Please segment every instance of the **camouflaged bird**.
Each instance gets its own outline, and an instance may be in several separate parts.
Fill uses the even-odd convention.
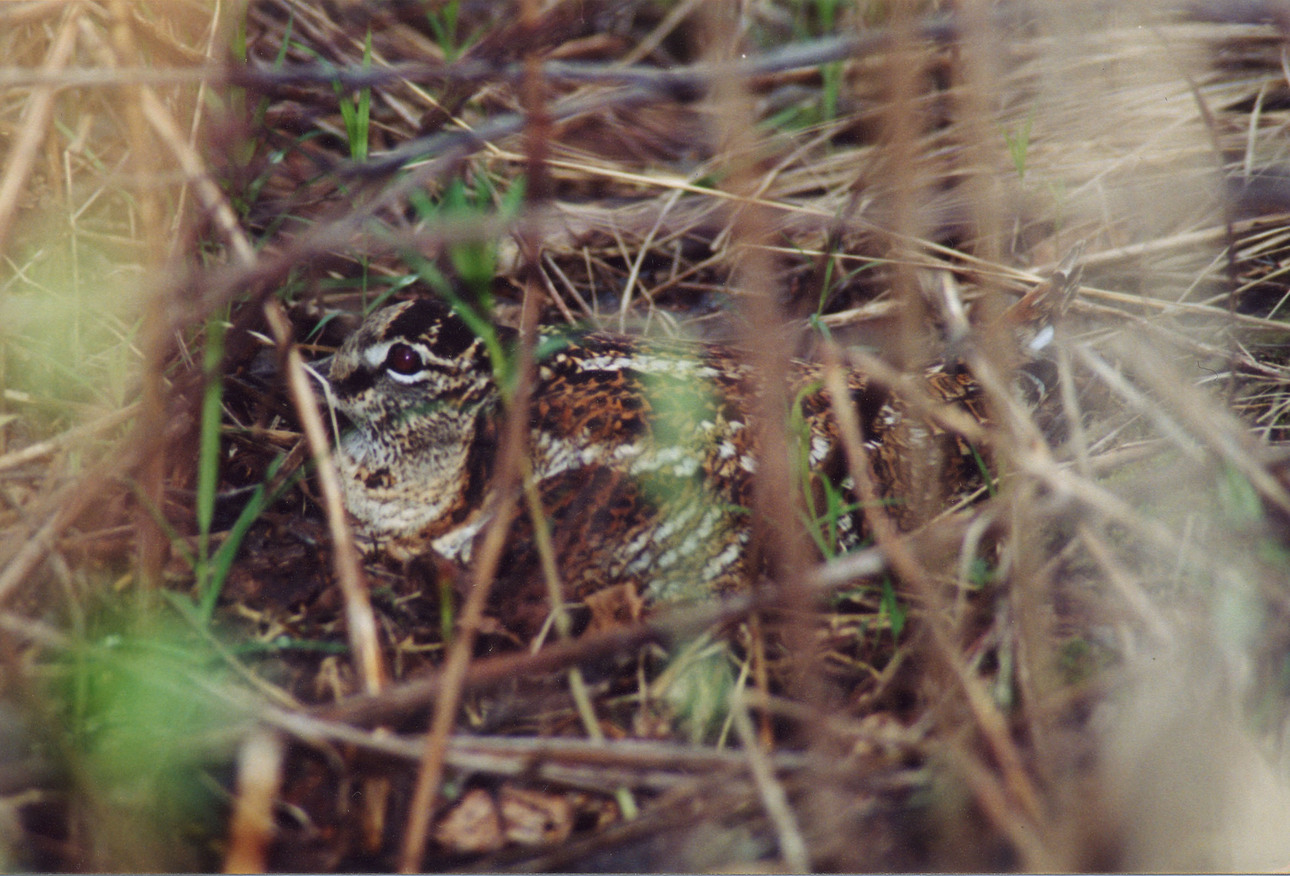
[[[694,598],[741,587],[757,573],[750,558],[751,512],[758,457],[752,418],[758,378],[730,349],[721,346],[662,343],[603,332],[544,335],[537,359],[530,412],[529,463],[551,531],[566,599],[579,600],[612,585],[629,584],[648,602]],[[339,464],[346,503],[365,547],[404,560],[430,555],[467,567],[487,521],[503,402],[486,342],[447,306],[435,300],[414,300],[377,310],[342,346],[331,363],[330,384],[336,405],[351,423],[340,443]],[[981,485],[980,459],[962,438],[912,413],[903,399],[854,370],[847,373],[848,402],[857,408],[878,485],[900,523],[911,454],[940,455],[946,496],[959,497]],[[825,481],[846,510],[819,524],[822,537],[833,537],[840,552],[856,547],[863,537],[820,364],[793,361],[786,393],[800,409],[800,436],[819,511]],[[527,592],[533,602],[545,600],[531,524],[522,512],[512,526],[499,570],[498,594]],[[1068,300],[1074,280],[1061,272],[1006,313],[1024,353]],[[932,397],[983,417],[982,391],[965,367],[937,364],[924,374]],[[1034,375],[1022,388],[1041,406],[1051,387]],[[514,344],[514,331],[497,328],[501,345]]]

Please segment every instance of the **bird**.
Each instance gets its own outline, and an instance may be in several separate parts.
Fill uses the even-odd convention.
[[[548,523],[564,598],[573,603],[610,588],[625,586],[645,605],[705,598],[744,589],[759,571],[751,545],[753,493],[759,463],[755,401],[761,377],[727,345],[652,340],[605,331],[545,329],[536,345],[527,439],[527,466]],[[328,378],[332,403],[346,422],[336,455],[344,500],[363,551],[408,562],[429,556],[454,568],[468,569],[495,508],[499,437],[506,401],[499,375],[518,335],[510,328],[482,325],[457,305],[423,296],[384,307],[370,314],[332,357]],[[941,462],[940,494],[957,498],[981,487],[983,457],[962,436],[917,413],[903,397],[854,367],[844,374],[849,399],[859,416],[879,492],[899,523],[907,503],[909,457],[933,453]],[[814,540],[826,554],[842,554],[861,545],[866,533],[820,363],[794,359],[786,375],[787,397],[794,400],[789,432],[799,445]],[[494,588],[506,629],[526,635],[549,610],[533,522],[522,512],[511,523]],[[1070,269],[1060,270],[1003,315],[1025,358],[1039,362],[1035,343],[1065,308],[1077,283]],[[986,418],[983,389],[961,362],[937,361],[922,376],[932,399]],[[1032,405],[1052,404],[1051,373],[1037,368],[1018,383]]]

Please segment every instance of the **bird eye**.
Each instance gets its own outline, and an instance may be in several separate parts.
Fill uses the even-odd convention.
[[[396,343],[390,347],[385,360],[385,368],[394,373],[407,376],[423,370],[424,364],[420,355],[414,348],[405,343]]]

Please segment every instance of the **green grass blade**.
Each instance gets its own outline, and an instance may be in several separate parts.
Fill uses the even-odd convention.
[[[223,382],[220,370],[224,352],[225,324],[222,315],[215,315],[207,321],[203,368],[206,382],[202,402],[199,438],[196,501],[195,513],[198,530],[197,573],[197,592],[204,593],[209,584],[209,567],[207,563],[220,463],[220,441]]]
[[[297,479],[298,473],[287,479],[270,493],[265,486],[274,480],[286,457],[280,456],[271,463],[263,483],[259,484],[231,527],[227,536],[207,565],[207,586],[200,591],[200,614],[204,622],[209,623],[235,557],[250,527],[269,505],[282,495]]]

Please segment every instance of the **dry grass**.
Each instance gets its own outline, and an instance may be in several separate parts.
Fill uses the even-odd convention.
[[[1290,634],[1290,459],[1287,449],[1287,21],[1281,4],[1038,3],[890,4],[807,2],[523,2],[497,22],[493,3],[31,2],[0,4],[0,346],[0,866],[46,869],[1209,869],[1284,868],[1290,859],[1286,668]],[[997,492],[904,534],[876,527],[877,547],[824,563],[778,498],[794,491],[783,422],[764,434],[760,509],[778,565],[774,606],[739,596],[527,650],[478,624],[486,590],[461,607],[435,569],[359,564],[327,473],[326,438],[302,365],[343,339],[355,313],[391,295],[428,291],[415,257],[495,296],[499,322],[588,322],[631,331],[733,342],[768,376],[800,352],[867,362],[894,381],[942,352],[947,298],[995,312],[1084,242],[1082,289],[1057,339],[1062,429],[1040,428],[999,378],[989,385]],[[1008,373],[987,339],[958,349],[980,375]],[[486,587],[500,543],[470,573]],[[816,316],[837,346],[800,327]]]

